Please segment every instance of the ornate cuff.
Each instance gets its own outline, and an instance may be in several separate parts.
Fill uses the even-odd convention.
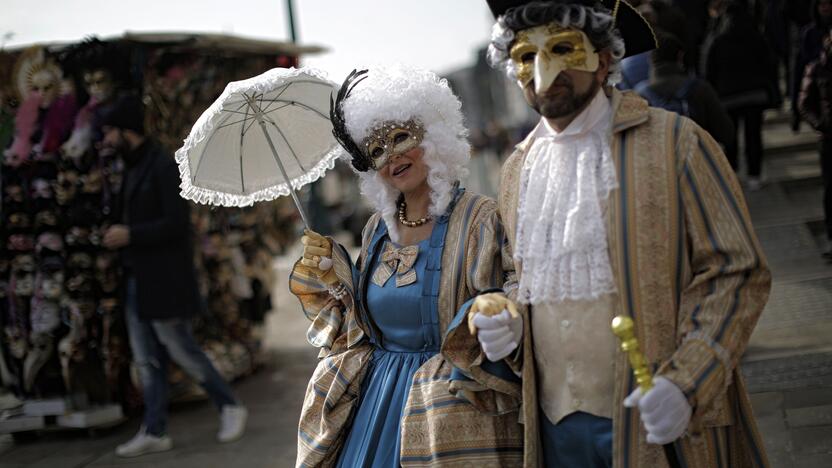
[[[342,300],[346,296],[347,292],[346,286],[342,283],[339,282],[334,285],[329,286],[328,289],[329,294],[336,300]]]

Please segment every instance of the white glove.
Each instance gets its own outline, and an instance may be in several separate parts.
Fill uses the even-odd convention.
[[[640,388],[636,388],[624,401],[624,406],[630,408],[638,406],[642,421],[648,433],[647,438],[648,443],[663,445],[673,442],[684,434],[690,422],[692,414],[692,409],[683,393],[676,385],[666,378],[660,376],[653,379],[654,387],[643,396]]]
[[[491,361],[496,362],[506,357],[518,347],[523,334],[523,319],[518,315],[512,315],[509,311],[504,309],[500,314],[489,316],[477,312],[473,318],[473,323],[477,329],[477,338],[487,358]]]

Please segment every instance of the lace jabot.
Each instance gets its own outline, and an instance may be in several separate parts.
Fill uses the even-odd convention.
[[[528,151],[521,176],[515,260],[522,263],[523,273],[520,278],[518,300],[526,305],[569,300],[593,299],[616,291],[610,263],[602,203],[618,185],[610,145],[612,111],[609,100],[600,89],[588,107],[562,132],[555,132],[543,118],[536,131],[536,137]]]

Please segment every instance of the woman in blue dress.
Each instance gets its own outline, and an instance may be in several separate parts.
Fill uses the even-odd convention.
[[[311,324],[308,333],[309,342],[320,349],[320,360],[308,386],[299,426],[297,466],[380,467],[417,466],[465,466],[498,467],[523,466],[523,426],[519,418],[520,386],[515,372],[521,364],[508,358],[494,363],[485,358],[475,337],[459,331],[476,296],[498,290],[506,280],[502,267],[504,252],[503,235],[493,199],[465,192],[457,182],[465,176],[470,150],[462,121],[461,104],[445,82],[431,72],[394,67],[352,73],[343,84],[331,110],[334,133],[358,175],[362,193],[376,211],[364,229],[360,255],[354,264],[344,248],[330,239],[308,230],[303,238],[304,254],[291,273],[290,290],[298,297]]]

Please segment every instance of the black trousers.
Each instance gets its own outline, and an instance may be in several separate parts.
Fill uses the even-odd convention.
[[[763,116],[762,109],[758,108],[732,110],[728,113],[733,121],[736,133],[739,129],[739,122],[743,121],[747,172],[750,177],[759,177],[761,173],[763,152],[762,137],[762,126]],[[731,148],[726,148],[726,155],[731,166],[736,171],[739,165],[738,152],[739,143],[735,143]],[[736,138],[734,142],[739,142]]]
[[[832,134],[826,134],[822,140],[820,157],[821,173],[824,188],[823,197],[823,203],[827,238],[832,242]]]

